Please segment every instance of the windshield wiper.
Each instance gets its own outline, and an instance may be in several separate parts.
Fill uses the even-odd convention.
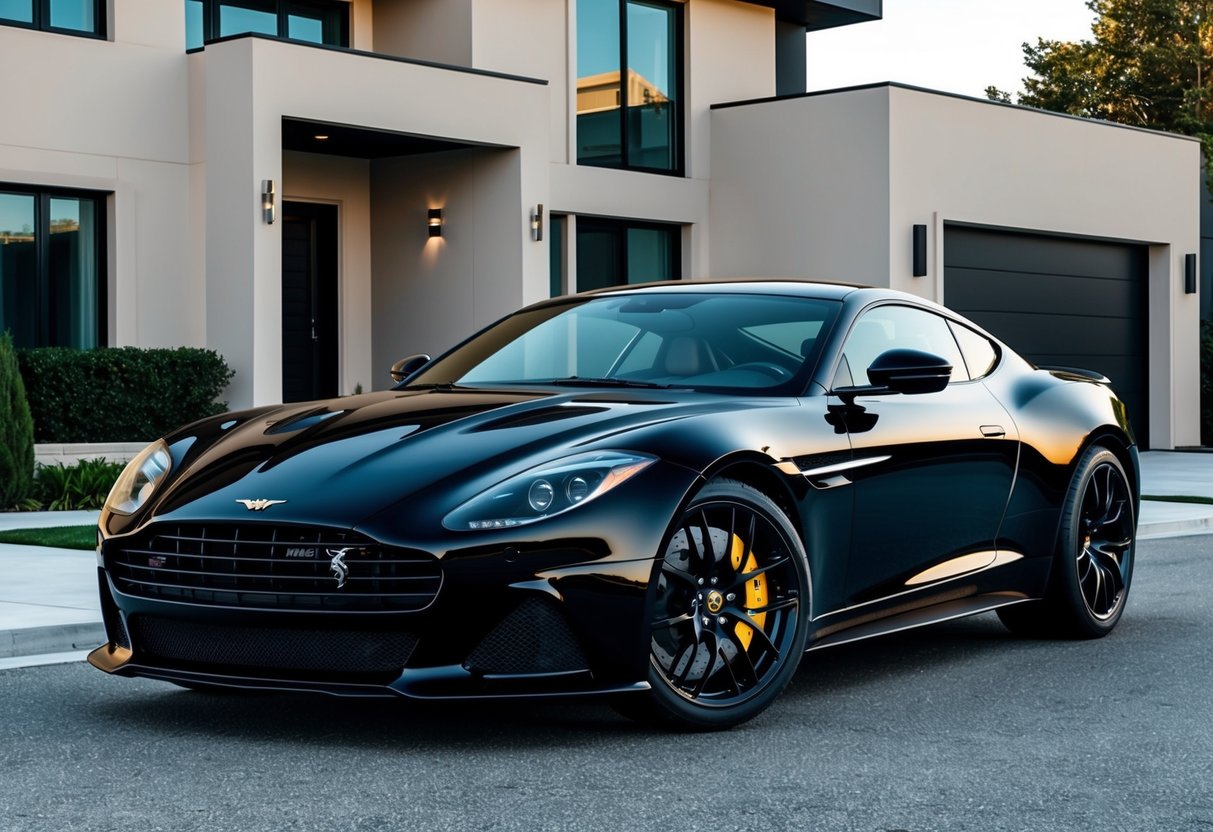
[[[670,389],[671,385],[651,382],[641,380],[612,377],[589,377],[569,376],[534,383],[547,384],[558,386],[581,386],[614,387],[649,389]]]

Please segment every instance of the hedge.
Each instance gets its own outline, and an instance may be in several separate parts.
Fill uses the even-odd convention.
[[[1201,440],[1203,446],[1213,446],[1213,321],[1202,321],[1201,328]]]
[[[35,440],[40,443],[108,442],[150,441],[178,426],[226,410],[226,403],[217,400],[235,374],[215,351],[195,348],[145,349],[129,347],[82,350],[58,347],[19,349],[18,356],[34,423]]]
[[[0,510],[15,506],[27,498],[31,488],[34,469],[34,442],[30,411],[10,333],[4,331],[0,336]]]

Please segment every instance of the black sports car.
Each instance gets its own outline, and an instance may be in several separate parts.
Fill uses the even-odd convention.
[[[609,694],[623,712],[699,729],[730,726],[758,714],[779,694],[807,651],[993,609],[1015,633],[1098,638],[1113,629],[1124,609],[1132,575],[1139,461],[1124,407],[1100,375],[1080,370],[1034,367],[981,329],[938,305],[888,290],[788,281],[749,282],[649,284],[545,301],[504,318],[433,361],[422,355],[396,365],[401,382],[388,392],[230,413],[192,424],[147,447],[124,471],[101,516],[97,561],[108,641],[89,660],[111,674],[159,678],[192,688],[298,690],[364,697],[453,698]]]

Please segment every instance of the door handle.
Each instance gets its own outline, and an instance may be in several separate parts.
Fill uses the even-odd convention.
[[[1000,438],[1006,435],[1005,429],[999,425],[982,425],[980,429],[982,436],[988,438]]]

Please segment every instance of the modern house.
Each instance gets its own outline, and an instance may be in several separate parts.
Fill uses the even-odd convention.
[[[881,0],[3,0],[0,4],[0,75],[8,80],[0,132],[0,325],[13,329],[19,344],[205,346],[218,350],[238,372],[228,395],[233,407],[387,387],[387,366],[407,353],[439,351],[524,302],[627,281],[778,275],[883,284],[949,304],[1042,363],[1089,366],[1109,374],[1131,404],[1143,443],[1156,448],[1198,444],[1198,293],[1189,294],[1186,269],[1201,247],[1196,141],[890,84],[805,94],[805,32],[880,17]]]

